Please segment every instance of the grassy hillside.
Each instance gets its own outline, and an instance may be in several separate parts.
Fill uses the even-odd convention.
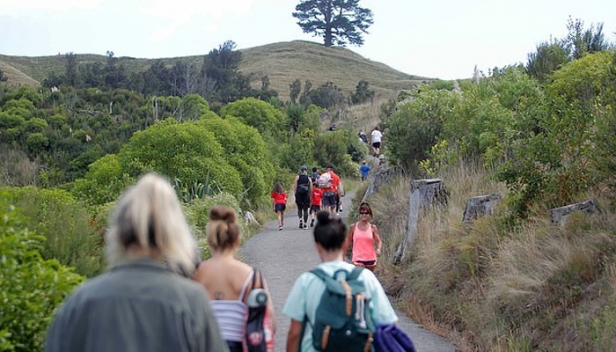
[[[269,75],[271,88],[276,89],[283,100],[288,99],[289,85],[297,78],[303,82],[310,79],[315,87],[330,80],[347,93],[353,91],[360,80],[367,80],[378,96],[387,97],[396,94],[398,90],[411,88],[426,78],[411,75],[395,70],[385,64],[368,60],[346,48],[327,48],[317,43],[302,41],[292,41],[271,44],[242,50],[243,61],[240,67],[241,72],[250,76],[253,87],[260,87],[262,76]],[[51,71],[61,75],[65,70],[64,54],[51,56],[33,57],[24,57],[0,55],[0,68],[7,73],[9,84],[39,85]],[[139,59],[127,57],[120,57],[119,62],[129,73],[146,69],[155,59]],[[171,66],[178,60],[193,63],[200,66],[203,60],[203,55],[160,59]],[[82,64],[106,60],[105,55],[78,54],[78,62]]]

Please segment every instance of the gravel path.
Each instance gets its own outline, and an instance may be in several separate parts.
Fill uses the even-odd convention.
[[[239,253],[247,263],[260,269],[268,281],[277,316],[278,326],[276,336],[276,352],[285,351],[286,337],[290,322],[289,318],[282,314],[282,307],[291,288],[296,279],[300,274],[313,268],[321,262],[314,246],[311,229],[305,230],[298,229],[299,221],[294,207],[285,213],[285,228],[279,232],[276,220],[268,222],[262,231],[247,241]],[[399,311],[395,311],[400,319],[398,325],[402,328],[411,336],[418,351],[423,352],[438,352],[457,351],[456,347],[441,337],[426,330]],[[343,215],[346,216],[353,195],[350,191],[343,203]]]

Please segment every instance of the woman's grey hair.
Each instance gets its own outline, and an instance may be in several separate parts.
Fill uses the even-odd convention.
[[[128,248],[133,245],[146,249],[154,250],[160,253],[172,270],[191,274],[195,268],[196,243],[191,233],[177,197],[169,182],[164,178],[156,174],[150,173],[140,178],[136,184],[128,188],[120,198],[110,217],[110,226],[105,236],[108,265],[113,266],[126,259]]]

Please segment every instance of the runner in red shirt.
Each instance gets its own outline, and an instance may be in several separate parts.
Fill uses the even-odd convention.
[[[313,184],[313,188],[311,196],[311,204],[310,208],[311,220],[310,227],[314,227],[314,225],[316,218],[316,214],[320,211],[323,194],[323,191],[319,188],[317,183],[316,182]]]
[[[277,214],[279,226],[279,230],[282,230],[284,225],[284,212],[286,209],[287,195],[280,183],[276,183],[272,192],[271,195],[274,205],[274,210]]]

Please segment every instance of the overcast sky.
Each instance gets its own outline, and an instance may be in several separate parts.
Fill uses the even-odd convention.
[[[322,43],[322,39],[302,32],[291,14],[300,0],[0,0],[0,55],[39,56],[70,52],[104,54],[109,50],[120,56],[158,58],[205,54],[227,40],[234,40],[240,49],[284,41],[307,40]],[[348,47],[366,58],[386,64],[405,73],[435,78],[450,79],[471,77],[475,65],[482,71],[526,61],[527,54],[533,51],[539,42],[565,37],[568,16],[583,20],[586,25],[604,23],[604,32],[608,40],[616,42],[616,0],[361,0],[360,5],[373,10],[374,24],[369,30],[363,47]]]

